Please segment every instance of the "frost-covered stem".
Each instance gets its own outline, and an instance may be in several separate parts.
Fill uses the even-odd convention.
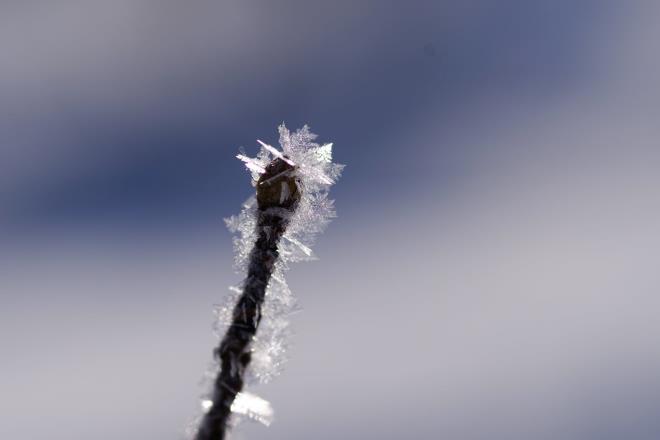
[[[224,440],[227,431],[232,405],[236,396],[243,388],[246,370],[251,360],[251,349],[250,344],[256,334],[261,317],[261,309],[264,302],[267,287],[279,255],[278,244],[296,207],[300,196],[294,174],[294,168],[281,159],[275,159],[267,167],[257,184],[258,217],[257,222],[257,240],[251,252],[247,276],[244,283],[244,289],[233,310],[232,321],[214,355],[219,359],[221,368],[214,384],[211,407],[202,420],[196,436],[196,440]]]

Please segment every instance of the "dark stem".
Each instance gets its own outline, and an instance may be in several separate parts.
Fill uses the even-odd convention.
[[[250,255],[248,271],[243,291],[234,308],[231,323],[218,348],[214,349],[214,356],[219,359],[221,368],[215,381],[212,396],[213,404],[202,420],[196,436],[196,440],[225,440],[231,412],[231,406],[237,394],[243,389],[246,371],[251,359],[251,343],[256,333],[261,317],[261,310],[265,297],[266,290],[279,254],[277,245],[285,231],[289,217],[294,211],[300,196],[292,173],[293,168],[280,159],[271,162],[257,184],[258,217],[257,222],[257,239]]]

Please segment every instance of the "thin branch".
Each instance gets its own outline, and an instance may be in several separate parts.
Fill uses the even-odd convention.
[[[215,381],[213,390],[212,405],[202,420],[196,436],[196,440],[221,440],[225,439],[229,424],[232,404],[244,385],[245,373],[251,359],[251,342],[256,334],[261,317],[261,309],[264,302],[267,287],[279,255],[278,244],[286,229],[290,216],[294,213],[300,199],[299,185],[296,183],[295,168],[283,158],[276,158],[267,165],[257,184],[257,240],[251,252],[247,278],[245,279],[243,291],[233,310],[232,322],[218,347],[214,351],[214,355],[219,359],[221,368]]]

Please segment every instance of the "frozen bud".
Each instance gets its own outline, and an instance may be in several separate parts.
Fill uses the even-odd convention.
[[[269,208],[279,208],[292,209],[300,199],[300,193],[299,188],[295,174],[295,167],[281,158],[274,158],[267,166],[257,182],[256,195],[259,208],[262,210]]]

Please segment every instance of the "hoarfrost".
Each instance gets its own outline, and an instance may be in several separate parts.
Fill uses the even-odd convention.
[[[251,393],[243,392],[239,392],[236,397],[231,407],[231,411],[234,413],[244,415],[251,419],[256,420],[265,425],[268,426],[272,423],[274,412],[270,403],[264,399]]]
[[[280,373],[285,362],[288,336],[290,315],[298,309],[297,302],[286,282],[285,275],[290,263],[316,259],[311,248],[317,236],[335,215],[334,205],[328,194],[329,189],[339,177],[344,166],[332,162],[332,142],[321,145],[314,142],[317,136],[306,126],[292,133],[283,124],[278,127],[281,151],[259,140],[260,151],[253,159],[242,152],[236,157],[244,162],[252,177],[252,184],[256,186],[260,175],[265,171],[266,165],[275,158],[279,158],[294,166],[294,171],[301,194],[297,207],[279,244],[279,257],[268,285],[262,310],[262,318],[252,346],[252,358],[248,371],[248,382],[267,382]],[[250,254],[256,240],[256,230],[257,208],[256,197],[252,196],[244,203],[240,213],[224,220],[228,228],[234,235],[234,269],[241,274],[247,273]],[[214,332],[221,338],[232,321],[232,310],[243,288],[243,284],[229,288],[231,292],[225,304],[217,307],[215,311],[217,319]],[[214,377],[219,367],[216,362],[206,377]],[[240,393],[250,397],[252,402],[268,403],[255,396]],[[271,417],[258,417],[251,413],[251,418],[265,422]],[[240,412],[249,415],[249,410]]]

